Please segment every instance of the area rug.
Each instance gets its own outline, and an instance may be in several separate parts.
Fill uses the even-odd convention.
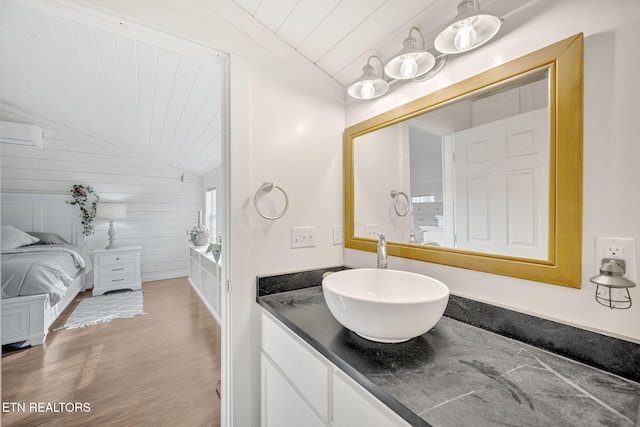
[[[122,291],[83,299],[78,305],[69,317],[61,329],[74,329],[109,322],[115,319],[128,318],[146,314],[143,309],[143,291]]]

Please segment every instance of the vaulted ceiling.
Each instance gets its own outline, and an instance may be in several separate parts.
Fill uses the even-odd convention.
[[[0,23],[2,42],[2,59],[0,63],[0,97],[3,103],[33,115],[57,123],[171,166],[202,176],[220,163],[222,79],[221,66],[215,59],[204,61],[123,36],[7,1],[0,4]]]
[[[2,44],[0,67],[0,100],[9,106],[123,147],[182,170],[202,175],[220,163],[220,151],[210,147],[221,147],[221,67],[214,54],[211,60],[156,46],[151,43],[93,26],[80,20],[26,6],[19,0],[4,0],[0,5],[0,36]],[[455,17],[457,0],[222,0],[210,3],[206,0],[198,0],[294,67],[301,66],[301,72],[311,69],[327,81],[334,96],[343,99],[346,87],[360,75],[368,57],[375,54],[386,60],[399,50],[411,27],[417,26],[424,34],[426,48],[432,49],[434,37]],[[504,17],[540,0],[482,0],[482,10]],[[226,12],[215,10],[218,4],[224,4]],[[286,46],[285,50],[273,48],[277,43]]]

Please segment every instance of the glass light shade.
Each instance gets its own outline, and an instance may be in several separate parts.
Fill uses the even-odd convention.
[[[348,87],[348,94],[352,97],[358,99],[372,99],[383,95],[389,90],[389,85],[383,78],[375,76],[373,73],[373,67],[368,64],[363,68],[363,75]]]
[[[390,77],[396,79],[411,79],[425,74],[431,70],[435,64],[435,57],[430,53],[424,50],[416,48],[416,39],[411,36],[403,41],[404,48],[386,64],[384,69],[386,74]]]
[[[493,15],[481,12],[474,1],[462,1],[458,7],[458,14],[454,23],[445,28],[436,38],[434,42],[435,49],[442,53],[449,54],[455,54],[465,52],[481,46],[491,40],[498,32],[501,27],[502,23],[501,19]]]
[[[122,203],[98,203],[96,211],[96,218],[103,219],[111,220],[122,219],[126,218],[126,204]]]

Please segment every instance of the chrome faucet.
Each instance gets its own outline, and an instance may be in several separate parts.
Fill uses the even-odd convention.
[[[377,269],[387,269],[388,265],[387,247],[385,238],[383,234],[379,232],[379,240],[377,246]]]

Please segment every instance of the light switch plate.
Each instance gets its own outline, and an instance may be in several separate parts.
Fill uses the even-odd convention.
[[[316,226],[300,226],[298,227],[291,227],[291,248],[296,248],[315,247],[316,245],[315,238],[315,234]]]
[[[343,226],[341,225],[334,225],[332,228],[332,233],[333,245],[341,245],[343,242]]]

